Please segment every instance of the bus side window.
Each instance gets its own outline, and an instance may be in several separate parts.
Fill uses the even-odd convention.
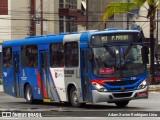
[[[78,43],[76,42],[68,42],[70,43],[65,43],[65,66],[68,67],[77,67],[79,62],[78,58],[79,54],[78,47]]]
[[[50,66],[53,67],[64,67],[64,52],[63,43],[53,43],[52,45],[51,43],[50,50]]]
[[[10,47],[7,47],[3,48],[3,61],[4,65],[3,63],[4,67],[9,68],[13,67],[12,66],[12,48]]]
[[[25,63],[25,67],[37,67],[38,65],[38,49],[37,45],[28,45],[30,46],[26,46],[26,50]]]
[[[23,68],[25,65],[25,61],[26,53],[25,55],[26,51],[25,53],[26,49],[26,48],[27,47],[23,46],[21,48],[21,64]]]

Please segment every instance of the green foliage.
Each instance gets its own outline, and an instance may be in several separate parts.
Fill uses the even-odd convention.
[[[133,0],[133,2],[111,2],[106,8],[104,13],[102,17],[102,21],[105,22],[107,19],[108,18],[114,15],[115,14],[125,13],[129,12],[134,9],[137,8],[139,8],[143,6],[145,2],[147,2],[149,7],[151,8],[151,5],[153,9],[154,8],[158,7],[158,0]],[[154,10],[153,12],[155,12]],[[152,15],[151,13],[150,15]]]

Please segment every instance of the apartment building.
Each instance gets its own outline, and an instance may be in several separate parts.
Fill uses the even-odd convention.
[[[86,18],[85,13],[86,5],[84,0],[0,0],[0,43],[5,40],[23,38],[32,35],[56,34],[60,32],[70,32],[82,30],[85,30]]]

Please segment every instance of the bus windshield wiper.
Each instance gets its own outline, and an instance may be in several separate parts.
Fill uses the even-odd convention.
[[[116,55],[108,46],[104,45],[105,48],[109,53],[112,57],[116,58]]]

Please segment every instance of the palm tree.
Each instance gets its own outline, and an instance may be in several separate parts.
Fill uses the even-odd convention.
[[[151,83],[153,84],[155,83],[154,76],[155,78],[154,63],[154,55],[155,41],[154,37],[155,23],[155,18],[156,10],[159,5],[158,1],[160,0],[134,0],[131,2],[111,2],[107,7],[105,10],[104,14],[102,18],[102,20],[104,23],[107,19],[108,18],[114,15],[115,14],[125,13],[129,13],[130,11],[134,9],[138,9],[143,6],[144,7],[145,7],[148,12],[147,16],[146,16],[150,21],[150,52],[151,56],[150,59],[151,63],[149,64],[151,64],[150,68],[151,72],[150,70],[151,76]],[[149,7],[149,9],[145,6],[144,5],[144,4],[146,1]]]

